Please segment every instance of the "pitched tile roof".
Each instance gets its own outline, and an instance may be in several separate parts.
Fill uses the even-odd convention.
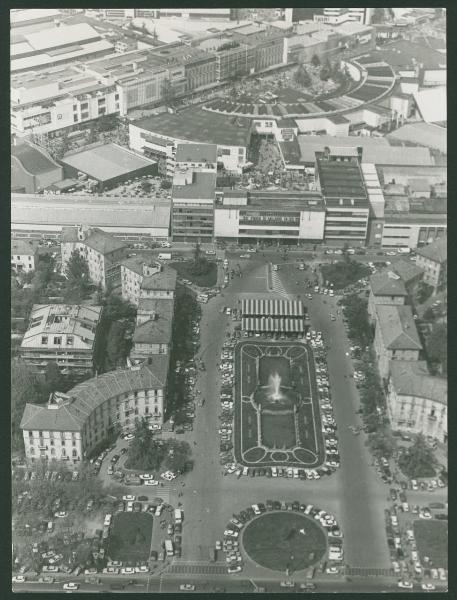
[[[174,302],[172,299],[146,299],[140,298],[138,309],[138,314],[145,313],[150,313],[151,318],[143,323],[136,326],[133,337],[133,342],[143,344],[152,344],[161,343],[166,344],[170,343],[172,330],[172,322]]]
[[[411,307],[407,305],[396,306],[388,305],[377,305],[375,309],[377,318],[377,323],[380,328],[383,342],[386,349],[393,350],[421,350],[422,346],[417,331]]]
[[[418,277],[423,274],[424,270],[416,265],[414,262],[407,260],[398,260],[392,265],[391,269],[398,275],[399,275],[406,285],[410,282]]]
[[[97,228],[91,229],[84,242],[86,245],[103,254],[107,254],[120,249],[127,247],[125,243],[119,239]]]
[[[382,296],[386,295],[391,296],[407,296],[407,294],[404,282],[398,277],[400,276],[394,274],[390,271],[381,271],[371,276],[370,281],[371,290],[373,294]]]
[[[396,394],[412,396],[429,399],[443,404],[447,404],[447,379],[430,375],[425,361],[398,361],[394,360],[390,362],[390,373],[391,381],[395,390]]]
[[[421,248],[418,248],[416,252],[417,254],[435,262],[441,263],[441,264],[447,261],[447,236],[445,236],[440,238],[434,242]]]
[[[177,272],[173,269],[169,267],[165,266],[163,270],[150,276],[144,278],[142,283],[141,288],[147,290],[168,290],[170,291],[175,290],[176,286],[177,276]]]
[[[19,239],[11,239],[11,255],[34,255],[38,250],[38,243],[32,240],[28,240],[17,238]]]

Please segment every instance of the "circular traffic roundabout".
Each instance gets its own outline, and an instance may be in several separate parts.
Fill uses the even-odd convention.
[[[327,534],[315,520],[297,512],[289,512],[275,511],[269,513],[265,513],[251,521],[243,532],[242,545],[249,558],[261,566],[276,571],[300,571],[320,561],[326,552],[327,548]]]

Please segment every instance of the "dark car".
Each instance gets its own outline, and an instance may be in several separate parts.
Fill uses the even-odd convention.
[[[133,505],[133,510],[136,512],[141,512],[141,504],[138,502],[134,502]]]
[[[250,507],[248,507],[246,511],[248,515],[249,519],[253,519],[255,517],[255,513],[253,509]]]
[[[292,504],[292,510],[297,511],[299,511],[300,507],[300,503],[298,501],[294,501]]]
[[[408,486],[406,482],[405,481],[401,481],[400,485],[401,485],[402,490],[407,490]]]
[[[246,511],[242,510],[239,515],[239,520],[244,523],[249,519],[249,517]]]
[[[443,503],[439,502],[432,502],[428,504],[431,509],[445,509],[445,505]]]
[[[261,503],[256,504],[261,512],[266,512],[266,509],[265,504]]]
[[[144,496],[139,496],[138,499],[140,501],[148,501],[148,497],[143,495]]]
[[[128,451],[127,448],[122,448],[120,451],[120,455],[124,455]]]
[[[280,510],[281,508],[281,502],[276,500],[277,501],[273,501],[273,504],[274,510]]]
[[[254,477],[255,475],[255,469],[250,467],[248,472],[250,477]]]
[[[403,492],[405,491],[401,491],[399,494],[400,501],[403,502],[401,503],[407,502],[407,497],[405,493]]]
[[[397,497],[397,493],[395,489],[391,488],[390,491],[390,498],[393,500],[391,501],[396,501]]]
[[[271,500],[267,500],[266,505],[267,510],[269,511],[273,510],[273,501]]]
[[[182,533],[182,524],[180,523],[176,523],[174,526],[175,533]]]

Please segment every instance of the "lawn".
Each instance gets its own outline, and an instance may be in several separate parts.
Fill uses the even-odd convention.
[[[185,261],[181,262],[174,262],[169,265],[176,270],[179,278],[188,280],[200,287],[212,287],[216,285],[217,281],[217,264],[214,262],[208,261],[209,269],[207,273],[200,275],[193,274],[192,267],[193,261]]]
[[[243,547],[250,558],[262,566],[277,571],[300,571],[318,562],[326,552],[327,543],[325,533],[317,523],[303,515],[295,513],[274,512],[263,515],[254,520],[247,526],[242,538]]]
[[[431,566],[437,568],[448,568],[448,523],[435,520],[416,520],[413,524],[414,533],[420,558],[424,567]],[[424,562],[424,556],[428,556],[432,562],[432,564]]]
[[[330,264],[321,265],[321,270],[324,281],[327,281],[334,286],[335,290],[343,289],[349,285],[356,283],[359,280],[370,275],[371,271],[368,266],[353,260],[345,260]]]
[[[111,560],[120,560],[127,563],[148,561],[150,551],[153,521],[152,515],[145,513],[122,513],[115,514],[113,523],[109,537],[108,554]]]
[[[293,413],[283,414],[267,414],[263,413],[261,419],[262,441],[264,445],[270,448],[276,448],[280,449],[285,448],[293,448],[296,443]]]

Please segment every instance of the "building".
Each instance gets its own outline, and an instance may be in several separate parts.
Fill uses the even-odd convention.
[[[157,163],[115,143],[109,143],[90,147],[85,149],[66,154],[61,161],[64,167],[65,176],[69,178],[88,177],[92,180],[97,182],[97,191],[101,192],[106,189],[116,187],[124,181],[145,176],[157,175]]]
[[[20,426],[23,432],[26,459],[32,462],[37,459],[65,461],[75,464],[86,458],[98,448],[107,437],[120,430],[133,430],[136,420],[144,417],[152,424],[163,425],[166,408],[166,394],[169,356],[150,356],[143,365],[109,372],[79,384],[66,394],[56,393],[52,394],[47,405],[26,404]]]
[[[390,373],[387,396],[387,407],[390,423],[393,430],[413,434],[422,434],[427,437],[435,439],[442,443],[446,444],[448,439],[447,412],[447,379],[431,376],[424,361],[392,361],[390,365]]]
[[[156,299],[174,299],[175,295],[177,275],[175,270],[152,261],[149,263],[138,257],[133,257],[122,260],[121,264],[121,274],[122,298],[138,306],[141,297]]]
[[[432,243],[422,247],[417,250],[416,266],[424,270],[423,281],[437,289],[442,289],[447,284],[447,234]]]
[[[30,33],[41,30],[53,28],[55,25],[55,21],[62,17],[60,10],[54,9],[38,8],[40,9],[15,9],[10,11],[10,22],[11,34],[13,37],[17,35],[21,36],[25,33]]]
[[[128,247],[123,241],[97,228],[88,228],[80,226],[76,227],[63,228],[61,235],[61,248],[62,274],[66,273],[69,261],[73,252],[78,251],[88,264],[89,275],[91,282],[105,290],[108,284],[115,286],[120,284],[120,262],[126,255]]]
[[[322,135],[342,137],[347,137],[349,134],[349,130],[350,120],[341,115],[326,115],[326,116],[304,119],[295,119],[296,124],[300,134],[315,135]]]
[[[144,297],[141,293],[138,305],[136,323],[133,339],[133,346],[130,354],[130,358],[133,363],[139,363],[143,362],[153,355],[170,354],[172,342],[172,330],[174,310],[174,300],[154,297]]]
[[[217,173],[217,145],[213,144],[189,144],[178,144],[176,149],[175,162],[175,171],[187,171],[191,169],[195,172],[204,172]]]
[[[404,284],[409,294],[411,295],[411,290],[422,280],[424,273],[423,269],[417,266],[413,261],[407,260],[398,260],[390,267],[392,271],[400,277]]]
[[[189,143],[197,143],[212,144],[217,146],[217,161],[227,170],[240,174],[247,161],[247,149],[250,143],[251,131],[251,119],[220,114],[194,107],[190,107],[174,114],[162,114],[140,119],[129,124],[129,145],[135,151],[155,160],[163,159],[166,163],[166,174],[171,176],[174,172],[176,148],[178,144]]]
[[[319,22],[331,24],[338,24],[347,21],[355,21],[364,24],[370,24],[373,10],[372,8],[322,8],[324,9],[315,9],[313,17],[315,22]],[[318,13],[322,10],[322,14]]]
[[[35,145],[25,141],[21,142],[16,141],[11,147],[11,189],[14,191],[20,191],[26,193],[37,193],[53,183],[60,182],[63,178],[63,169],[43,150]]]
[[[216,183],[216,172],[203,172],[190,170],[182,172],[175,169],[173,180],[172,198],[173,202],[172,209],[172,225],[171,230],[173,241],[192,242],[212,242],[214,233],[214,207]]]
[[[86,227],[95,227],[120,238],[131,241],[146,240],[154,240],[163,241],[169,238],[171,207],[171,200],[157,200],[153,198],[142,199],[137,197],[79,195],[75,194],[45,195],[12,193],[11,198],[11,229],[15,237],[45,237],[59,239],[63,227],[73,227],[76,222]]]
[[[35,304],[32,309],[27,330],[21,343],[20,352],[21,358],[27,362],[35,372],[44,373],[46,366],[48,362],[55,362],[64,374],[84,375],[93,369],[93,355],[98,325],[101,317],[102,307],[98,306],[53,304],[43,305]]]
[[[434,124],[417,121],[418,122],[408,123],[389,133],[387,139],[395,139],[404,142],[410,142],[417,145],[424,146],[438,150],[443,154],[447,154],[447,129]]]
[[[383,271],[373,274],[370,278],[370,290],[368,306],[368,313],[373,320],[375,317],[375,310],[377,305],[383,305],[400,306],[405,304],[408,294],[405,285],[400,276],[390,270]]]
[[[214,213],[214,237],[219,240],[240,243],[281,243],[321,242],[324,236],[325,208],[322,197],[317,192],[270,192],[266,191],[250,192],[241,190],[219,189],[216,193],[216,201]]]
[[[11,60],[10,69],[12,74],[20,72],[49,68],[59,65],[74,62],[78,60],[88,60],[108,54],[113,52],[113,45],[91,26],[85,22],[73,25],[61,25],[51,29],[45,27],[35,32],[22,34],[19,38],[11,37],[10,54]]]
[[[39,258],[38,249],[38,244],[32,240],[12,239],[11,242],[11,268],[17,273],[27,273],[35,270]]]
[[[411,307],[407,305],[398,306],[394,305],[376,305],[374,313],[375,319],[375,331],[374,348],[377,356],[379,373],[382,379],[387,379],[391,362],[396,360],[405,361],[418,361],[422,346],[417,331]]]
[[[347,153],[344,148],[330,148],[330,152],[320,155],[316,155],[316,184],[323,196],[326,210],[324,235],[326,242],[347,242],[353,244],[365,244],[368,230],[368,220],[370,210],[367,191],[364,182],[357,151]],[[342,160],[342,155],[346,155],[347,160]]]
[[[447,89],[445,84],[440,86],[421,89],[413,94],[418,117],[426,123],[436,123],[445,122],[447,119]]]

